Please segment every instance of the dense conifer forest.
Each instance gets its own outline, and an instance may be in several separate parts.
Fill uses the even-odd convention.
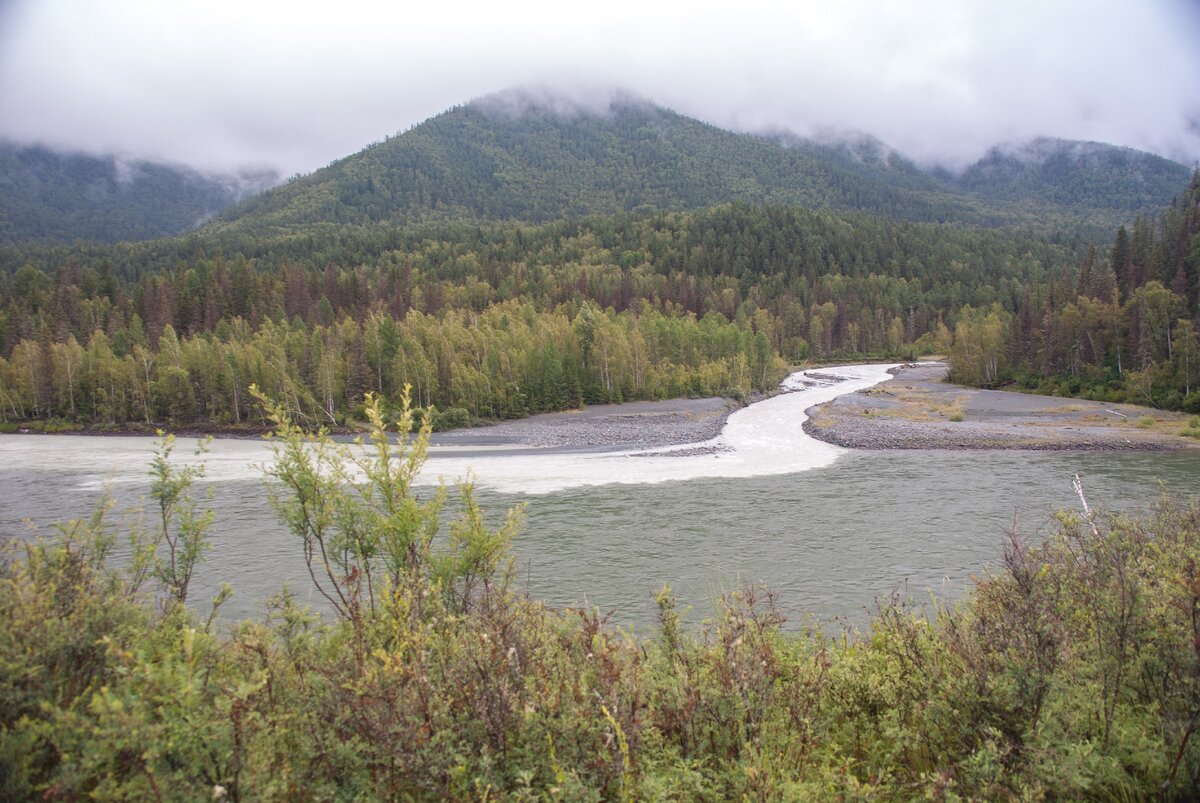
[[[618,216],[536,225],[438,226],[401,232],[386,226],[314,230],[305,237],[262,242],[242,253],[198,239],[93,251],[43,252],[41,268],[26,263],[0,285],[0,391],[6,420],[59,418],[103,424],[143,421],[244,423],[244,387],[253,381],[290,403],[298,420],[331,424],[345,422],[367,389],[393,400],[402,385],[412,384],[420,402],[473,417],[508,417],[584,403],[709,394],[740,395],[774,386],[788,363],[812,358],[905,356],[947,350],[961,309],[1015,305],[1024,289],[1070,274],[1080,247],[1030,235],[763,206],[728,205],[701,212]]]
[[[1046,282],[1025,287],[1013,303],[976,308],[957,320],[951,359],[953,380],[983,387],[1011,384],[1040,392],[1133,403],[1200,413],[1200,206],[1200,176],[1198,172],[1172,206],[1155,216],[1139,216],[1129,229],[1121,225],[1108,251],[1089,247],[1076,269]]]

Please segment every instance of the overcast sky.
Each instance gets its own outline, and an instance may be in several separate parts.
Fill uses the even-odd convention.
[[[1103,141],[1149,150],[1193,164],[1200,156],[1200,3],[1195,0],[818,0],[656,3],[651,0],[606,0],[602,3],[538,2],[399,2],[271,0],[0,0],[0,136],[74,148],[172,160],[210,170],[270,165],[286,174],[307,172],[474,97],[516,86],[538,86],[594,99],[618,87],[718,125],[743,130],[786,128],[802,133],[831,130],[868,132],[921,161],[962,164],[993,144],[1044,135]]]

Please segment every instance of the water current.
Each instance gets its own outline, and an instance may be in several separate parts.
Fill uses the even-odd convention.
[[[1053,510],[1079,507],[1070,482],[1079,473],[1093,505],[1112,510],[1145,510],[1161,490],[1194,495],[1200,488],[1200,453],[1118,453],[989,451],[849,451],[811,440],[800,430],[805,408],[886,378],[885,365],[825,369],[847,379],[836,384],[793,377],[789,382],[806,390],[775,397],[737,412],[706,453],[685,456],[490,449],[434,449],[425,477],[453,479],[472,469],[482,506],[496,522],[510,505],[527,502],[526,525],[516,545],[521,585],[555,606],[596,606],[624,625],[644,628],[654,621],[653,593],[669,583],[697,621],[710,613],[720,592],[758,581],[776,591],[792,627],[803,625],[808,615],[863,624],[875,600],[897,591],[916,598],[956,598],[970,588],[971,578],[998,562],[1005,533],[1013,526],[1034,539],[1048,530]],[[288,583],[303,600],[310,596],[298,541],[278,523],[266,500],[261,466],[271,460],[270,446],[256,440],[216,440],[205,462],[217,521],[211,533],[212,549],[194,581],[193,599],[208,599],[225,580],[237,591],[222,613],[230,621],[261,614],[263,601]],[[105,484],[123,511],[135,507],[146,490],[151,438],[0,435],[0,538],[28,537],[31,524],[48,533],[54,521],[88,514]],[[180,438],[177,457],[187,457],[194,442]]]

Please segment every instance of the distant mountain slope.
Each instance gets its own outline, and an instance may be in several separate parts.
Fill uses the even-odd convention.
[[[265,172],[241,176],[209,176],[187,168],[145,161],[127,161],[78,153],[63,153],[38,146],[22,146],[0,141],[0,244],[36,241],[74,242],[82,240],[108,243],[126,240],[146,240],[187,232],[238,201],[273,184],[277,176]]]
[[[440,219],[544,221],[564,217],[654,209],[694,209],[732,201],[796,205],[922,221],[953,221],[986,225],[1041,223],[1063,217],[1100,226],[1125,220],[1124,210],[1163,206],[1189,177],[1188,168],[1156,157],[1113,147],[1116,157],[1097,156],[1064,161],[1048,150],[1041,169],[1026,172],[1019,181],[992,180],[985,164],[957,176],[922,169],[868,137],[845,143],[824,144],[787,135],[757,136],[726,131],[639,100],[618,97],[599,111],[512,92],[476,101],[443,113],[407,131],[247,201],[223,214],[215,225],[248,232],[267,228],[295,228],[316,223],[408,223]],[[1107,164],[1124,171],[1119,178],[1103,172]]]
[[[942,176],[952,186],[988,200],[1018,201],[1035,200],[1052,204],[1135,211],[1167,205],[1180,186],[1187,182],[1188,168],[1168,159],[1131,149],[1098,143],[1040,138],[1017,146],[997,147],[958,176]]]
[[[531,104],[516,108],[504,101],[489,99],[450,110],[406,132],[249,201],[223,216],[226,220],[256,219],[274,224],[402,222],[443,218],[513,219],[543,221],[573,215],[617,213],[648,207],[664,210],[698,208],[729,201],[771,202],[888,213],[919,207],[916,217],[936,217],[940,212],[938,199],[921,198],[882,179],[885,167],[866,177],[825,160],[811,151],[732,133],[642,102],[618,99],[605,113],[551,110]]]

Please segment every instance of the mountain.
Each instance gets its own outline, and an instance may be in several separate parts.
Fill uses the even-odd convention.
[[[401,225],[445,221],[547,221],[581,216],[700,209],[727,202],[800,206],[843,213],[863,213],[901,220],[1072,230],[1104,237],[1136,212],[1166,207],[1191,174],[1187,167],[1153,155],[1107,145],[1046,139],[995,149],[959,174],[923,168],[868,135],[814,141],[783,132],[750,134],[727,131],[624,94],[590,106],[547,95],[512,90],[457,107],[317,171],[255,195],[275,182],[275,175],[211,176],[182,167],[0,144],[0,243],[144,240],[188,232],[213,218],[205,232],[255,238],[278,232],[298,233],[317,225]]]
[[[1186,183],[1189,170],[1176,162],[1137,150],[1098,143],[1039,138],[1019,145],[993,148],[981,159],[957,176],[942,176],[952,186],[982,198],[1009,201],[1035,200],[1058,205],[1077,205],[1132,211],[1167,205],[1180,186]]]
[[[603,110],[554,107],[496,96],[447,111],[404,133],[259,196],[221,216],[226,221],[251,219],[285,227],[323,222],[360,224],[387,221],[406,223],[432,219],[513,219],[537,222],[565,217],[656,209],[693,209],[731,201],[762,202],[872,211],[883,215],[919,206],[918,216],[929,219],[952,211],[936,198],[925,199],[886,180],[886,167],[869,176],[843,168],[813,151],[723,130],[639,100],[619,97]]]
[[[127,240],[153,239],[188,232],[228,207],[278,181],[276,175],[267,171],[236,176],[203,174],[189,168],[147,161],[128,161],[116,157],[60,152],[39,146],[23,146],[0,141],[0,245],[34,241],[64,242],[89,241],[109,243]]]
[[[695,209],[732,201],[802,206],[920,221],[951,221],[990,226],[1068,221],[1103,226],[1127,221],[1128,211],[1169,205],[1174,190],[1188,181],[1189,169],[1162,158],[1110,146],[1047,141],[1019,157],[994,152],[959,176],[922,168],[869,137],[824,143],[784,134],[755,135],[730,132],[629,96],[615,96],[606,106],[592,107],[511,91],[454,108],[407,131],[251,199],[221,215],[214,226],[246,232],[269,228],[295,229],[314,224],[412,223],[433,220],[517,220],[537,222],[565,217],[656,210]]]

